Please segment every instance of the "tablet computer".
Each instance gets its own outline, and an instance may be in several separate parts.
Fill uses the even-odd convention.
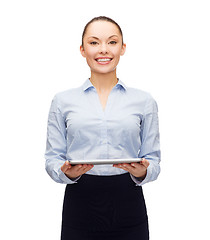
[[[81,160],[69,160],[70,164],[74,165],[81,164],[90,164],[94,165],[107,164],[112,164],[127,163],[140,162],[144,159],[140,158],[130,158],[128,159],[97,159]]]

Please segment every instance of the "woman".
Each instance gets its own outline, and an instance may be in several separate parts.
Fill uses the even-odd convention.
[[[53,99],[49,115],[46,155],[46,169],[49,175],[57,182],[67,184],[65,194],[63,206],[61,240],[112,239],[129,240],[134,239],[145,240],[149,239],[148,220],[144,198],[141,185],[154,180],[158,177],[160,170],[159,164],[160,157],[157,104],[149,94],[137,89],[129,88],[117,78],[116,69],[121,56],[125,54],[126,46],[123,40],[123,36],[120,26],[110,18],[104,17],[98,17],[91,20],[84,29],[80,50],[90,68],[91,76],[81,87],[57,94]],[[109,165],[97,165],[83,164],[72,166],[68,160],[75,159],[114,159],[117,158],[144,158],[140,163],[129,163]]]

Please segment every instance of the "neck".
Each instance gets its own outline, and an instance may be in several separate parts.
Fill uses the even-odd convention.
[[[113,72],[104,74],[100,74],[92,72],[91,71],[91,76],[90,80],[91,82],[98,92],[102,92],[109,91],[117,84],[118,80],[116,75],[116,71]]]

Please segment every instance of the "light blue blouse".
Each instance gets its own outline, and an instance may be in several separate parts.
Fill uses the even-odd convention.
[[[45,156],[46,160],[46,170],[53,180],[60,183],[71,184],[77,182],[71,180],[61,171],[61,167],[66,160],[75,159],[100,159],[123,158],[146,158],[150,163],[147,172],[146,178],[142,181],[131,175],[131,177],[137,185],[142,185],[156,179],[160,172],[160,154],[159,133],[157,104],[150,94],[137,89],[126,87],[124,83],[120,80],[113,88],[108,98],[105,110],[103,110],[96,90],[88,78],[85,83],[80,87],[56,94],[52,102],[49,114],[48,121],[47,140]],[[111,165],[96,165],[85,174],[100,175],[116,175],[125,173],[127,171],[116,168]]]

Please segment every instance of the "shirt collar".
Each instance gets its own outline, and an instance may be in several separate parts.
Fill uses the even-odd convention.
[[[84,82],[83,86],[82,84],[83,91],[85,91],[91,88],[95,88],[94,87],[91,82],[89,78]],[[118,78],[118,82],[115,87],[119,87],[118,86],[124,89],[125,90],[127,90],[127,88],[125,84],[119,79]]]
[[[94,87],[90,81],[89,78],[84,82],[83,86],[82,84],[83,91],[89,90],[87,89],[91,88],[95,88]]]
[[[127,90],[127,88],[125,84],[119,79],[118,80],[118,84],[117,82],[116,86],[119,86],[125,90]]]

